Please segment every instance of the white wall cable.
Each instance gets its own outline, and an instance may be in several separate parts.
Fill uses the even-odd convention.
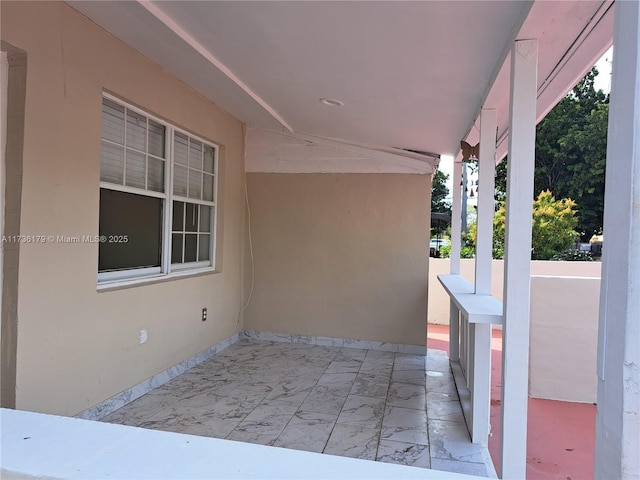
[[[251,213],[250,209],[248,193],[246,177],[246,171],[245,174],[245,198],[248,216],[248,234],[250,253],[252,272],[251,286],[248,298],[242,310],[243,313],[248,306],[250,302],[253,293],[255,280],[255,267],[253,247],[252,241],[251,224]]]
[[[251,224],[251,213],[249,200],[247,183],[246,160],[247,134],[246,125],[243,125],[244,141],[245,159],[244,186],[245,200],[247,212],[247,219],[248,235],[251,265],[251,287],[246,302],[239,311],[238,315],[237,324],[240,324],[241,316],[246,310],[251,300],[254,289],[255,281],[255,265],[252,239]],[[241,277],[242,279],[242,292],[244,289],[244,270]]]

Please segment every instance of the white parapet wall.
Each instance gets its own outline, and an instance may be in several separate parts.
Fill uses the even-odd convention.
[[[531,397],[585,403],[595,403],[597,396],[597,384],[596,365],[600,279],[582,277],[531,276],[531,315],[529,381],[529,393]]]
[[[450,259],[443,259],[429,258],[428,323],[432,324],[449,325],[449,298],[437,279],[437,275],[450,273]],[[547,261],[531,261],[531,275],[536,276],[600,278],[601,262],[569,262]],[[503,293],[503,260],[492,260],[492,296],[502,301]],[[461,275],[473,283],[475,271],[475,259],[461,259]],[[578,292],[576,301],[580,301],[579,290],[572,289],[568,291]],[[563,297],[567,292],[557,292]],[[597,318],[597,308],[595,313]]]
[[[595,403],[597,386],[596,365],[600,278],[601,262],[570,262],[532,261],[531,266],[531,304],[529,393],[531,397],[585,403]],[[449,259],[429,259],[428,320],[430,324],[449,324],[449,297],[437,281],[437,274],[449,273],[450,265]],[[503,285],[503,261],[494,259],[492,266],[492,295],[502,301]],[[463,259],[461,263],[461,275],[473,282],[475,263],[474,259]]]

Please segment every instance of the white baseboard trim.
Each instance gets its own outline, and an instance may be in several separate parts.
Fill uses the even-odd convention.
[[[245,331],[241,333],[241,337],[245,339],[291,343],[299,343],[324,346],[330,346],[350,348],[374,350],[417,355],[427,355],[427,350],[426,346],[402,344],[351,339],[317,336],[308,336],[292,334],[286,334],[258,331]]]

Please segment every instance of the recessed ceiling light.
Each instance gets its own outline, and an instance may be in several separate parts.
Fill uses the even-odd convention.
[[[344,105],[344,103],[340,101],[335,99],[321,98],[319,101],[323,104],[329,106],[336,107],[340,107]]]

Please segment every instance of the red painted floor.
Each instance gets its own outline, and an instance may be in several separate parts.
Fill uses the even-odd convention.
[[[593,478],[593,460],[596,405],[537,399],[530,398],[528,406],[527,471],[527,480],[580,480]],[[494,330],[492,344],[492,369],[491,422],[493,434],[489,440],[489,449],[496,468],[499,474],[500,436],[500,419],[502,334],[501,330]],[[448,326],[436,325],[428,325],[428,347],[448,351]]]

